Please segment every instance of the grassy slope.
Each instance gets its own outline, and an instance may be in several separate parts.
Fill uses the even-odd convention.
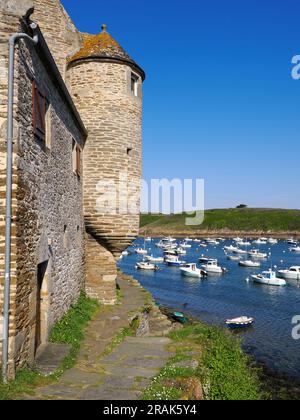
[[[246,231],[253,232],[257,231],[272,232],[300,232],[300,210],[264,209],[225,209],[209,210],[205,211],[205,219],[203,225],[193,226],[185,226],[185,214],[167,216],[159,215],[141,215],[141,227],[145,231],[153,231],[161,229],[165,229],[171,231],[210,231],[219,230]]]

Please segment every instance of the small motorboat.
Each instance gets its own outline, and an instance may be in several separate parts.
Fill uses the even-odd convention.
[[[190,249],[192,246],[189,244],[185,242],[184,242],[179,245],[179,246],[184,249]]]
[[[264,253],[262,253],[258,250],[254,249],[254,250],[249,251],[249,253],[248,253],[251,258],[264,259],[268,257],[268,254]]]
[[[278,240],[273,238],[269,238],[268,241],[268,243],[274,245],[274,244],[278,244]]]
[[[232,239],[234,240],[232,241],[236,242],[240,242],[243,241],[243,238],[237,237]]]
[[[254,241],[253,240],[253,244],[258,245],[265,245],[267,244],[267,240],[262,240],[265,239],[264,237],[263,239],[261,238],[259,239],[258,239]]]
[[[278,275],[281,279],[282,278],[289,280],[300,280],[300,266],[293,266],[286,270],[280,270],[278,271]]]
[[[286,284],[287,284],[285,280],[277,277],[275,272],[271,270],[267,271],[265,271],[260,274],[256,275],[252,275],[251,277],[255,283],[256,283],[273,286],[286,286]]]
[[[197,243],[201,243],[201,240],[199,239],[194,239],[194,242]]]
[[[145,242],[152,242],[152,238],[151,237],[147,237],[146,239],[145,237]]]
[[[286,240],[286,243],[292,245],[297,245],[298,242],[293,238],[290,238]]]
[[[179,255],[186,255],[187,253],[186,249],[181,248],[183,247],[179,247],[177,248],[176,248],[175,252]]]
[[[246,241],[240,241],[242,242],[237,242],[237,245],[241,247],[242,246],[246,246],[244,247],[251,246],[251,243]]]
[[[298,247],[294,247],[290,248],[290,251],[296,253],[300,253],[300,246],[296,246]]]
[[[184,242],[188,243],[189,242],[193,242],[193,239],[187,237],[187,238],[184,239]]]
[[[202,242],[199,246],[203,248],[207,248],[207,244],[203,243]]]
[[[233,251],[234,254],[245,255],[249,253],[245,250],[239,249],[237,249]]]
[[[206,241],[207,244],[212,245],[218,245],[221,243],[215,239],[209,238],[207,238]]]
[[[232,245],[228,246],[225,246],[224,249],[225,250],[229,252],[233,252],[238,250],[238,248]]]
[[[183,324],[184,324],[188,323],[188,319],[180,312],[173,312],[170,314],[173,319]]]
[[[203,255],[199,258],[199,262],[203,264],[207,264],[209,260],[213,259],[211,258],[206,257]]]
[[[187,263],[184,261],[179,260],[179,257],[177,256],[170,256],[165,259],[165,263],[169,266],[180,267],[185,264]]]
[[[226,325],[230,328],[232,329],[241,328],[246,328],[252,325],[253,325],[254,321],[255,321],[254,318],[251,318],[246,316],[242,316],[234,319],[229,319],[225,321]]]
[[[164,258],[162,257],[155,257],[152,255],[150,256],[146,256],[145,259],[147,262],[154,263],[162,263],[164,262]]]
[[[137,248],[135,251],[136,254],[141,255],[147,255],[148,253],[149,252],[145,249],[141,248]]]
[[[207,263],[202,265],[202,268],[209,274],[223,274],[226,270],[221,267],[218,265],[218,261],[215,259],[210,259]]]
[[[136,268],[141,270],[156,271],[160,268],[159,267],[149,262],[141,262],[136,264]]]
[[[227,260],[234,261],[240,261],[240,258],[242,258],[238,255],[228,255],[227,258]]]
[[[196,264],[192,263],[193,264],[186,264],[180,268],[181,273],[183,276],[200,278],[204,276],[206,273],[202,270],[197,267]]]
[[[249,268],[258,268],[262,265],[261,264],[259,261],[247,260],[242,260],[240,261],[239,262],[239,266]]]
[[[125,257],[130,255],[129,252],[130,251],[123,251],[122,254],[123,258],[125,255]]]

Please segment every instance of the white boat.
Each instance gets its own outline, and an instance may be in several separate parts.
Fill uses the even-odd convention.
[[[190,249],[192,246],[189,244],[185,242],[184,242],[180,244],[180,247],[184,249]]]
[[[201,240],[199,239],[194,239],[194,242],[197,243],[201,243]]]
[[[222,274],[225,270],[221,267],[218,265],[218,261],[214,259],[212,259],[207,262],[207,263],[202,265],[202,267],[208,274],[212,273],[213,274]]]
[[[122,254],[122,256],[129,256],[129,252],[127,251],[123,251]]]
[[[280,270],[278,271],[278,275],[281,279],[282,278],[289,280],[300,280],[300,266],[293,266],[286,270]]]
[[[290,249],[291,252],[300,253],[300,246],[295,247],[291,248]]]
[[[240,261],[240,259],[241,257],[237,255],[232,255],[230,256],[231,255],[227,256],[227,260],[234,261]]]
[[[274,286],[286,286],[286,281],[283,279],[277,277],[275,272],[271,270],[267,271],[265,271],[260,274],[256,275],[252,275],[251,277],[255,283]]]
[[[205,248],[207,248],[207,244],[203,243],[202,244],[201,242],[200,247]]]
[[[141,255],[147,255],[148,253],[149,252],[145,249],[141,248],[137,248],[135,251],[136,254]]]
[[[197,264],[187,264],[181,267],[180,268],[181,274],[184,276],[191,277],[195,277],[199,278],[203,277],[204,273],[203,270],[199,269],[196,265]]]
[[[228,327],[233,329],[238,328],[245,328],[251,326],[254,322],[254,318],[251,318],[246,316],[242,316],[237,318],[231,319],[226,320],[225,322]]]
[[[265,253],[258,252],[260,251],[258,250],[250,250],[252,251],[248,251],[250,252],[248,253],[251,258],[253,258],[264,259],[268,257],[269,256]]]
[[[245,250],[239,249],[237,249],[232,252],[235,254],[245,255],[249,253]]]
[[[297,245],[298,242],[293,238],[290,238],[286,240],[286,244],[287,243],[291,245]]]
[[[258,239],[254,241],[253,240],[253,244],[258,245],[265,245],[267,244],[267,240],[260,239]]]
[[[184,239],[184,240],[187,244],[189,242],[193,242],[193,239],[187,237],[187,238]]]
[[[179,267],[187,263],[185,261],[181,261],[178,256],[170,256],[166,258],[165,261],[167,265],[172,266]]]
[[[234,245],[229,245],[231,246],[226,246],[225,245],[224,250],[231,252],[235,252],[234,251],[238,250],[238,248],[233,246]]]
[[[158,267],[155,265],[149,262],[141,262],[136,264],[136,268],[141,270],[156,271],[158,270]]]
[[[243,241],[243,238],[237,237],[232,239],[234,240],[232,241],[236,242],[240,242]]]
[[[162,263],[164,262],[164,258],[162,257],[155,257],[152,255],[150,256],[145,256],[145,260],[148,262],[155,263]]]
[[[268,243],[273,244],[271,245],[278,244],[278,240],[273,238],[269,238],[268,241]]]
[[[151,242],[152,240],[152,238],[151,237],[147,237],[145,240],[145,242]]]
[[[175,249],[175,252],[179,255],[186,255],[187,253],[186,249],[181,248],[183,247],[179,247]]]
[[[252,268],[256,268],[261,266],[261,263],[257,261],[249,260],[241,260],[240,262],[239,260],[239,265],[242,267]]]
[[[216,240],[217,239],[208,238],[207,237],[206,242],[207,244],[212,245],[218,245],[221,243]]]
[[[251,246],[251,243],[246,241],[240,241],[242,242],[237,242],[237,245],[241,247],[242,246],[246,246],[244,247]]]

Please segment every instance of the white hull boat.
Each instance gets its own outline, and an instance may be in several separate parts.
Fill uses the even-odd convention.
[[[178,248],[176,248],[175,252],[179,255],[186,255],[187,253],[186,249],[184,249],[180,247]]]
[[[278,240],[273,238],[270,238],[268,241],[268,243],[272,245],[277,244],[278,244]]]
[[[266,285],[275,286],[286,286],[286,281],[283,279],[276,277],[276,272],[269,270],[270,271],[265,271],[261,274],[256,275],[252,275],[251,277],[255,283]]]
[[[203,277],[204,274],[203,270],[199,269],[196,265],[197,264],[187,264],[183,266],[180,269],[182,275],[188,277],[200,278]]]
[[[245,250],[239,249],[237,249],[232,252],[236,254],[245,255],[249,253]]]
[[[186,249],[190,249],[192,246],[190,244],[186,243],[181,243],[180,246],[181,248]]]
[[[241,257],[237,255],[232,255],[234,256],[227,256],[227,260],[234,261],[240,261],[240,259]]]
[[[135,253],[139,255],[147,255],[148,253],[148,251],[144,249],[140,248],[139,248],[135,250]]]
[[[165,261],[167,265],[175,267],[179,267],[187,263],[184,261],[179,260],[178,256],[170,256],[166,258]]]
[[[299,247],[294,247],[290,249],[290,251],[296,253],[300,253],[300,247],[298,246]]]
[[[229,246],[225,246],[224,249],[226,251],[233,252],[238,250],[238,248],[231,245]]]
[[[251,243],[249,242],[240,241],[242,242],[237,242],[237,245],[241,247],[241,246],[244,247],[242,246],[248,247],[246,246],[251,246]]]
[[[162,257],[156,257],[150,256],[146,256],[145,259],[147,262],[154,263],[162,263],[164,262],[164,258]]]
[[[137,263],[136,268],[142,270],[153,271],[157,271],[158,269],[159,268],[155,265],[149,262],[139,262],[141,263]]]
[[[203,264],[202,267],[208,274],[222,274],[226,271],[223,268],[218,265],[218,261],[216,260],[210,260],[206,263],[208,264]]]
[[[258,259],[265,259],[269,256],[265,253],[262,253],[257,250],[253,250],[248,253],[248,254],[251,258]]]
[[[253,244],[256,245],[266,245],[267,243],[267,241],[260,239],[253,241]]]
[[[290,267],[290,269],[286,270],[279,270],[278,272],[278,276],[281,278],[288,280],[300,280],[300,266],[292,266],[294,267]]]
[[[260,262],[251,260],[241,260],[239,263],[239,264],[241,267],[252,268],[257,268],[261,266]]]

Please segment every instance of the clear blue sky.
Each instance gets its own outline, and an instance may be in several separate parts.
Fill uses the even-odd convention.
[[[144,178],[204,178],[206,183],[206,208],[230,207],[243,202],[251,206],[268,207],[300,208],[299,178],[300,168],[300,81],[291,79],[292,57],[300,52],[300,0],[283,0],[279,1],[263,0],[151,0],[143,1],[62,0],[63,4],[81,31],[93,33],[100,32],[101,24],[106,23],[111,34],[146,71],[147,79],[144,86],[143,157]]]

